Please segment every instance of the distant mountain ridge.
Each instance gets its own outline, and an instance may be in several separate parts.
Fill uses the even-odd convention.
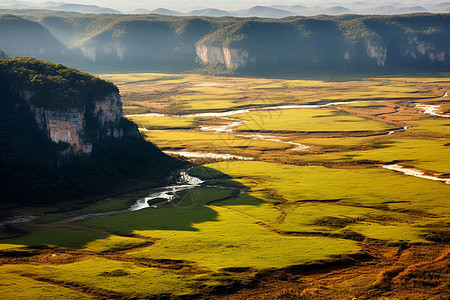
[[[232,9],[225,9],[216,7],[217,3],[213,2],[206,6],[193,8],[189,10],[188,5],[162,7],[155,9],[144,6],[139,8],[123,8],[124,12],[116,9],[87,4],[78,4],[67,2],[49,1],[41,3],[36,3],[24,1],[4,0],[0,0],[0,8],[21,9],[42,9],[58,11],[77,12],[91,14],[121,14],[125,13],[138,14],[157,14],[175,16],[204,16],[219,17],[223,16],[244,17],[256,17],[277,18],[289,16],[312,16],[324,14],[330,15],[349,14],[385,14],[390,15],[420,12],[443,13],[450,12],[450,6],[449,2],[424,2],[418,3],[409,1],[405,2],[394,2],[382,1],[378,2],[372,1],[358,1],[342,3],[338,2],[330,2],[311,4],[306,3],[294,5],[270,4],[257,4],[253,3],[254,6],[246,7],[243,2]]]
[[[76,4],[70,3],[56,3],[44,7],[48,9],[63,11],[68,11],[84,13],[103,14],[123,14],[120,11],[113,9],[102,7],[101,7],[94,5]]]
[[[66,55],[66,47],[57,39],[42,25],[36,22],[28,20],[12,15],[0,15],[0,48],[6,53],[13,56],[35,57],[40,59],[49,60],[51,59],[59,61],[63,60]]]
[[[257,17],[278,18],[282,18],[284,17],[298,15],[294,12],[290,11],[271,7],[265,6],[255,6],[251,8],[243,10],[236,11],[235,14],[236,16],[249,17],[255,16]]]
[[[119,11],[114,9],[104,7],[100,7],[96,5],[84,4],[72,3],[62,2],[48,1],[38,4],[31,2],[24,1],[6,0],[0,0],[0,8],[33,9],[43,9],[59,11],[64,11],[84,13],[95,14],[123,14]]]

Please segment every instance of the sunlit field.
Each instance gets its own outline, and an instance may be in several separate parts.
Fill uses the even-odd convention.
[[[188,173],[205,181],[194,188],[181,192],[176,200],[160,207],[129,211],[130,205],[150,191],[113,197],[86,208],[48,213],[29,223],[12,225],[0,235],[0,293],[8,299],[87,299],[91,298],[114,299],[170,299],[183,296],[194,298],[225,299],[343,299],[368,295],[365,299],[378,299],[384,290],[396,290],[385,299],[439,299],[448,292],[448,253],[450,210],[450,137],[449,98],[443,96],[450,87],[450,79],[418,76],[380,77],[349,77],[300,79],[221,77],[192,74],[139,73],[135,74],[104,74],[99,76],[118,85],[122,96],[124,114],[138,125],[143,136],[164,151],[193,163]],[[418,104],[434,105],[441,116],[427,113]],[[413,175],[385,168],[393,165],[411,171]],[[299,286],[308,293],[299,295]],[[201,153],[211,153],[206,159]],[[219,155],[230,155],[228,160]],[[412,176],[419,171],[423,176]]]

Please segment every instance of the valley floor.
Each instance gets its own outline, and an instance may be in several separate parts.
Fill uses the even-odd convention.
[[[0,295],[3,299],[53,298],[150,299],[194,298],[203,299],[446,299],[450,296],[449,275],[450,103],[447,93],[450,88],[450,80],[447,75],[379,78],[332,78],[317,80],[217,77],[192,74],[105,74],[100,76],[117,84],[121,88],[126,116],[139,125],[142,134],[168,154],[183,157],[199,165],[189,171],[191,183],[179,182],[178,187],[148,192],[147,198],[131,194],[106,200],[80,210],[43,213],[27,211],[37,217],[29,222],[5,225],[0,233]],[[128,210],[139,198],[155,208]]]

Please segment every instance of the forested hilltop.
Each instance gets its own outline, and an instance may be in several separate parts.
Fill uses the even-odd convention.
[[[0,84],[9,86],[12,90],[16,91],[25,90],[34,92],[35,96],[30,99],[32,104],[39,107],[67,109],[68,108],[83,108],[86,104],[86,99],[100,99],[105,97],[111,93],[119,93],[118,89],[113,83],[102,80],[100,78],[67,67],[63,65],[40,61],[36,59],[21,58],[15,59],[8,59],[1,61],[0,66],[3,77]]]
[[[246,73],[261,72],[279,73],[321,70],[352,71],[384,71],[388,70],[421,71],[445,70],[450,64],[450,14],[417,14],[386,16],[366,16],[354,15],[303,17],[289,17],[277,19],[221,17],[180,17],[151,14],[145,15],[88,15],[73,12],[20,11],[6,11],[17,14],[21,18],[8,15],[0,16],[0,48],[8,55],[14,57],[29,49],[29,56],[48,59],[56,62],[68,60],[71,65],[102,70],[123,71],[144,69],[165,70],[190,70],[201,67],[215,68]],[[20,48],[6,41],[23,36],[20,31],[27,26],[18,27],[14,30],[5,30],[13,22],[17,25],[18,19],[31,26],[39,27],[45,43],[23,41]],[[59,49],[56,55],[50,49]],[[60,49],[58,42],[65,47]]]
[[[156,147],[142,138],[135,124],[123,118],[122,106],[117,87],[110,83],[82,72],[59,65],[30,58],[0,59],[0,110],[0,125],[2,129],[0,136],[0,198],[2,203],[22,203],[43,204],[59,200],[79,198],[110,193],[125,185],[131,180],[146,180],[148,185],[157,185],[160,180],[182,165],[180,162],[165,155]]]

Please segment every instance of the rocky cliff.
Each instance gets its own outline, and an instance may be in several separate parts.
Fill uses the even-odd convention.
[[[144,140],[140,135],[136,125],[123,117],[122,105],[117,86],[85,73],[59,65],[30,58],[0,59],[0,126],[2,130],[0,136],[0,203],[43,203],[108,193],[131,183],[144,180],[146,185],[157,185],[175,169],[181,166],[181,162],[166,155],[151,143]]]
[[[4,60],[4,65],[9,67],[7,76],[11,82],[9,89],[12,94],[24,100],[28,109],[32,112],[39,129],[53,142],[61,145],[61,154],[65,155],[82,154],[91,154],[94,143],[110,138],[119,139],[126,136],[138,138],[140,136],[137,126],[123,118],[122,102],[117,88],[113,85],[102,81],[97,78],[61,66],[41,62],[31,59]],[[43,88],[42,82],[46,82],[51,88]],[[57,85],[56,90],[52,90],[51,85]],[[24,71],[25,64],[29,68]],[[76,85],[78,90],[73,91]],[[68,86],[66,91],[64,83]],[[72,94],[67,91],[73,90]],[[90,89],[88,92],[83,89]]]
[[[230,69],[245,68],[249,64],[257,62],[253,57],[249,57],[249,52],[239,49],[235,49],[224,47],[210,46],[202,45],[198,45],[196,48],[197,55],[201,61],[205,64],[220,65],[224,65]]]
[[[94,99],[83,107],[79,107],[58,109],[50,109],[33,105],[33,97],[36,93],[27,90],[19,92],[20,97],[27,101],[30,110],[32,111],[38,126],[47,136],[53,143],[62,143],[66,144],[66,148],[60,152],[65,155],[72,154],[91,154],[94,142],[109,138],[121,138],[125,136],[139,137],[139,132],[137,126],[123,126],[122,120],[123,118],[122,103],[118,92],[113,92],[100,99]]]
[[[438,41],[429,41],[425,40],[418,36],[413,35],[407,37],[407,43],[402,45],[401,53],[402,57],[407,58],[413,60],[424,60],[433,63],[439,62],[442,63],[448,62],[450,59],[450,47],[447,47]]]
[[[151,18],[134,18],[119,19],[111,23],[77,44],[75,47],[80,49],[83,56],[94,64],[100,66],[111,66],[111,62],[118,66],[124,66],[131,67],[142,66],[177,67],[189,65],[194,65],[196,56],[195,47],[195,43],[205,35],[210,29],[211,24],[204,20],[196,18],[182,19],[178,20],[176,24]],[[49,20],[45,19],[47,26],[56,33],[60,33]],[[90,20],[95,24],[96,20]]]
[[[282,71],[335,70],[368,70],[373,71],[387,69],[435,69],[443,70],[450,65],[450,15],[428,15],[380,16],[352,16],[337,18],[298,18],[290,20],[276,21],[252,20],[234,23],[210,33],[197,43],[197,56],[202,63],[208,65],[222,65],[230,69],[278,72]]]

